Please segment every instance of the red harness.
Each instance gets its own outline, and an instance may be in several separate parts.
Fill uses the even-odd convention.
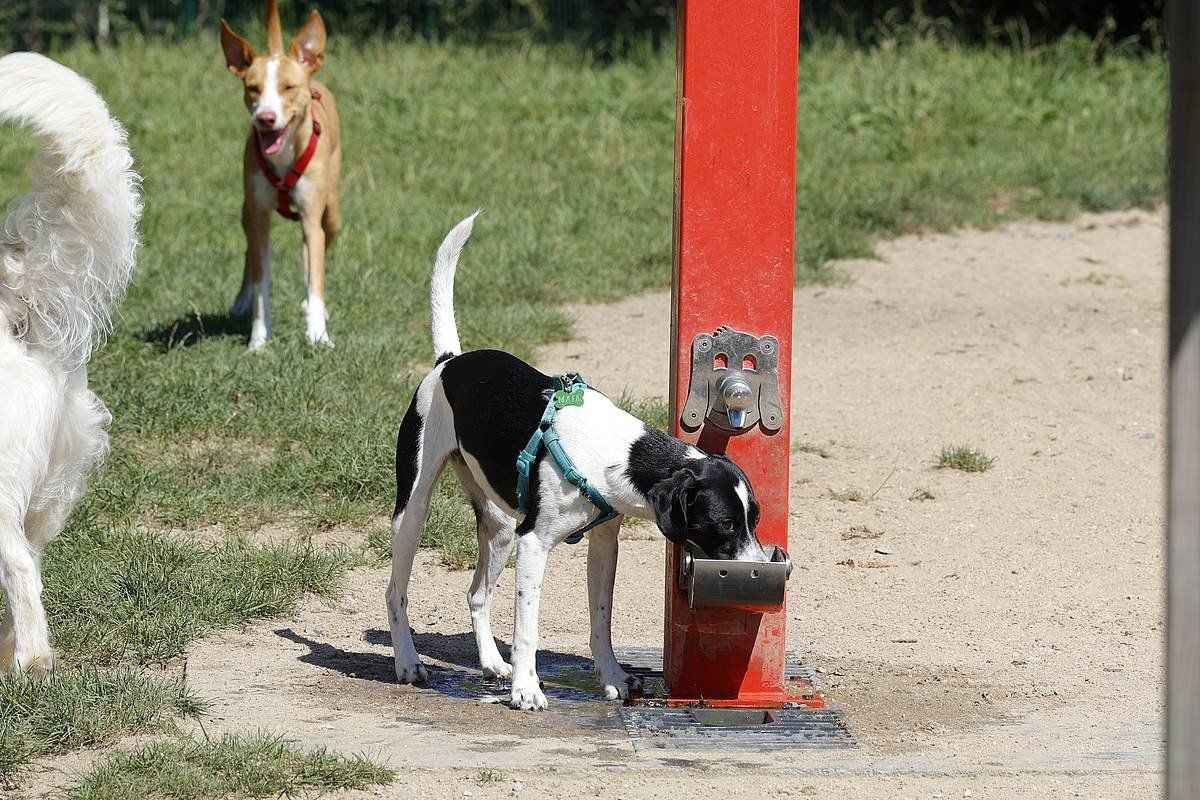
[[[313,111],[313,127],[312,134],[303,152],[296,160],[283,178],[277,176],[263,153],[257,138],[255,136],[255,154],[261,170],[267,180],[277,193],[277,210],[280,215],[291,220],[299,220],[301,215],[292,208],[290,192],[296,185],[315,154],[322,129]],[[317,102],[321,99],[319,95],[315,90],[312,95]]]

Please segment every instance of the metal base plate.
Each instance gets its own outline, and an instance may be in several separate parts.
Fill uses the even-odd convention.
[[[805,749],[840,749],[857,747],[857,743],[847,728],[839,711],[805,709],[757,710],[633,706],[622,706],[621,717],[636,751],[659,749],[698,751],[731,750],[751,750],[757,752]]]
[[[539,650],[538,669],[551,709],[538,718],[571,728],[616,732],[624,730],[637,751],[709,752],[722,750],[766,752],[793,749],[827,749],[857,746],[839,712],[806,708],[767,710],[670,707],[659,705],[622,706],[604,700],[593,674],[591,659],[577,655]],[[422,650],[431,677],[423,688],[455,700],[503,704],[509,699],[509,682],[484,679],[476,669],[463,667],[457,659],[435,664],[427,647]],[[618,659],[626,671],[642,677],[649,696],[663,697],[662,649],[655,647],[617,648]],[[789,653],[784,669],[788,679],[820,686],[816,672]],[[377,679],[392,681],[390,661]]]
[[[750,750],[762,752],[801,749],[839,749],[856,747],[857,743],[837,710],[803,708],[767,710],[672,707],[653,705],[634,705],[620,707],[620,714],[626,730],[636,750],[714,751],[719,750]],[[642,677],[649,694],[663,696],[663,650],[655,647],[618,648],[616,653],[623,668]],[[819,689],[819,677],[813,668],[802,664],[794,654],[788,652],[785,664],[785,677],[790,681],[800,681]]]

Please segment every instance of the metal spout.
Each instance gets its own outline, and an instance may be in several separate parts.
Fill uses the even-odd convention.
[[[744,428],[748,410],[753,404],[753,391],[747,380],[737,371],[721,380],[720,387],[721,394],[731,427],[737,429]]]

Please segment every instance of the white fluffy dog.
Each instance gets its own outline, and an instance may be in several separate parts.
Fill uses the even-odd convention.
[[[54,658],[41,597],[40,560],[45,547],[59,532],[84,490],[86,478],[106,453],[109,412],[88,386],[86,368],[92,351],[110,327],[110,307],[124,292],[133,270],[137,243],[136,223],[140,215],[139,186],[123,131],[91,84],[70,70],[42,56],[20,52],[0,58],[0,121],[11,120],[29,127],[38,137],[42,150],[33,168],[33,192],[12,202],[0,234],[0,585],[8,598],[0,631],[0,673],[10,670],[44,672],[52,667]]]

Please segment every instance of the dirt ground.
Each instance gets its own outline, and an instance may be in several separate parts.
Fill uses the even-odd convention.
[[[1084,217],[1067,224],[1023,223],[995,231],[909,237],[879,246],[880,259],[841,263],[845,285],[796,290],[790,551],[799,565],[789,586],[789,647],[821,673],[827,697],[841,708],[861,746],[851,750],[786,754],[635,752],[607,707],[567,678],[544,715],[522,714],[488,702],[486,687],[462,694],[447,682],[423,689],[394,684],[383,603],[386,569],[357,569],[345,596],[331,605],[312,600],[294,618],[268,620],[205,640],[188,651],[186,682],[214,704],[202,727],[209,733],[270,729],[304,744],[367,754],[400,770],[397,783],[353,797],[607,797],[634,799],[690,796],[874,798],[1029,797],[1142,798],[1161,794],[1163,651],[1165,233],[1162,213],[1122,212]],[[548,371],[578,370],[611,395],[664,396],[667,382],[669,293],[574,309],[578,339],[545,349],[538,362]],[[471,573],[446,570],[433,553],[421,553],[414,573],[410,612],[421,653],[444,674],[476,665],[464,595]],[[661,645],[662,540],[652,527],[638,524],[622,541],[613,633],[618,645]],[[587,654],[584,548],[560,547],[553,555],[544,592],[541,645],[551,659]],[[975,446],[996,459],[986,474],[968,474],[934,467],[943,445]],[[502,576],[494,628],[505,641],[511,631],[512,570]],[[76,758],[43,763],[37,796],[51,794]]]

